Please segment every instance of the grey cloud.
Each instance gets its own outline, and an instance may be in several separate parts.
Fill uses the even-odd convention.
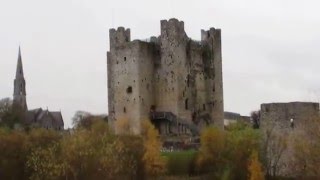
[[[80,109],[98,113],[107,113],[106,64],[106,52],[109,46],[108,41],[108,29],[112,27],[123,26],[131,29],[133,39],[143,39],[160,33],[160,20],[175,17],[184,21],[187,34],[194,39],[200,39],[200,29],[207,29],[211,27],[222,28],[222,33],[225,109],[247,114],[252,110],[257,109],[261,103],[276,101],[317,101],[320,93],[319,86],[320,74],[318,70],[320,54],[318,48],[320,44],[320,16],[318,9],[320,2],[313,0],[300,1],[296,0],[242,0],[201,0],[197,1],[171,0],[158,1],[154,0],[122,0],[118,1],[106,0],[57,0],[53,1],[33,0],[12,0],[0,2],[0,97],[12,97],[13,83],[18,46],[21,42],[23,60],[27,84],[27,97],[30,108],[43,107],[47,106],[53,110],[62,110],[67,126],[71,126],[71,118],[75,111]]]

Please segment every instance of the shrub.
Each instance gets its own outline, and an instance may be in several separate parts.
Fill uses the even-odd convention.
[[[218,129],[214,127],[210,127],[203,131],[201,135],[201,145],[197,162],[198,167],[200,172],[209,173],[215,179],[223,177],[227,179],[246,179],[248,173],[248,169],[247,169],[251,153],[256,150],[257,152],[260,147],[260,135],[258,131],[246,126],[240,125],[233,125],[228,131],[223,131]]]

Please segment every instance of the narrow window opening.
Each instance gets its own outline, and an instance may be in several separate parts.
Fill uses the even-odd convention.
[[[188,99],[186,99],[185,102],[185,109],[188,110]]]
[[[150,109],[152,113],[153,112],[156,110],[156,106],[155,105],[151,105]]]
[[[269,112],[269,108],[267,106],[266,109],[265,109],[267,113]]]
[[[124,61],[126,61],[126,59],[128,58],[124,57]]]
[[[133,87],[129,86],[126,91],[129,95],[130,94],[132,93],[132,88]]]
[[[203,109],[205,112],[206,108],[206,105],[204,103],[203,105]]]
[[[124,113],[126,113],[126,107],[124,107],[123,110]]]

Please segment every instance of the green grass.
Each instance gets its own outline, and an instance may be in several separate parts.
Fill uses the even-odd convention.
[[[167,163],[168,175],[190,175],[195,173],[195,164],[197,153],[197,151],[191,150],[190,151],[186,151],[166,152],[162,152],[162,155],[167,158]]]

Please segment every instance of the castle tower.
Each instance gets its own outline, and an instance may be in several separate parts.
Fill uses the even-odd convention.
[[[153,62],[154,58],[153,53],[153,46],[149,43],[136,40],[132,41],[130,39],[130,29],[126,29],[120,26],[118,29],[110,29],[110,50],[107,54],[108,72],[108,83],[109,117],[108,122],[112,128],[113,126],[117,134],[119,132],[116,121],[127,120],[129,124],[131,133],[139,134],[141,129],[140,125],[142,120],[146,120],[149,119],[149,114],[150,108],[154,105],[153,94],[153,70],[154,66]]]
[[[16,74],[14,82],[14,87],[13,102],[16,107],[20,107],[23,111],[27,111],[28,110],[27,106],[26,97],[26,85],[24,77],[22,61],[21,54],[20,46],[19,48],[18,59],[17,63]]]
[[[159,69],[158,73],[160,77],[158,88],[159,89],[157,99],[158,111],[170,111],[177,115],[183,112],[184,108],[184,105],[182,105],[185,100],[179,97],[183,92],[185,88],[186,81],[185,80],[187,77],[188,71],[185,67],[186,61],[186,46],[188,38],[184,30],[184,22],[176,19],[170,19],[169,21],[165,20],[161,20],[160,50],[161,54],[161,69]]]
[[[211,29],[207,31],[203,30],[201,32],[201,41],[204,47],[203,53],[203,57],[208,70],[207,75],[211,78],[208,78],[206,83],[207,93],[208,98],[212,100],[211,105],[212,106],[211,111],[211,117],[215,124],[219,127],[223,128],[224,111],[223,88],[222,62],[221,41],[221,29],[209,28]]]

